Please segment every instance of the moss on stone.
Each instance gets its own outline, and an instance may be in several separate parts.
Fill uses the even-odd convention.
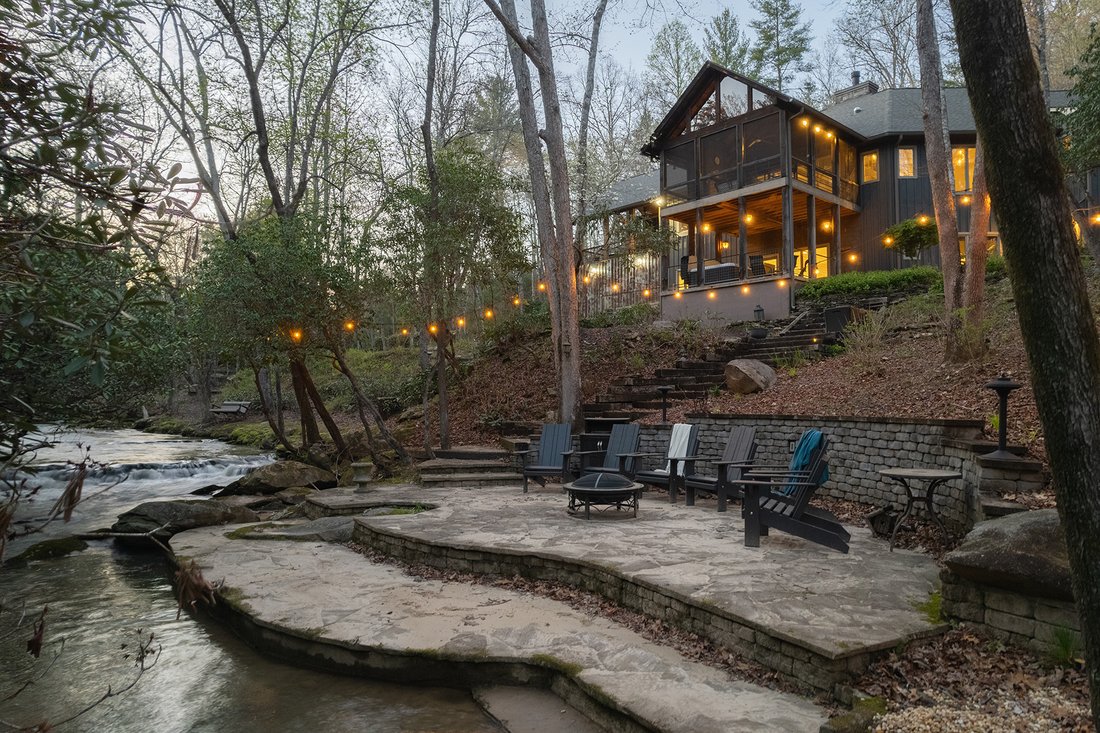
[[[584,668],[580,665],[562,660],[552,655],[546,654],[536,654],[531,657],[532,662],[551,669],[571,677],[576,677]]]
[[[943,623],[942,606],[942,596],[940,591],[934,591],[930,593],[927,601],[915,603],[914,608],[924,614],[929,623],[936,624]]]
[[[45,560],[56,558],[87,549],[88,545],[85,541],[73,536],[54,538],[37,543],[9,561],[12,564],[25,564],[29,562]]]

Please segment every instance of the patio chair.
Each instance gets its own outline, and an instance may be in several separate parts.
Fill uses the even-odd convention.
[[[750,275],[753,277],[759,277],[767,274],[763,256],[759,255],[749,255],[748,259]]]
[[[684,458],[691,456],[696,452],[698,441],[698,426],[689,424],[674,424],[671,431],[668,448],[665,453],[640,453],[624,454],[625,458],[633,459],[635,470],[629,476],[637,482],[667,488],[671,504],[675,502],[677,486],[685,471]],[[663,468],[637,471],[638,459],[646,457],[665,457],[665,464]]]
[[[756,449],[755,428],[751,426],[737,426],[731,429],[724,451],[717,460],[713,457],[689,457],[684,459],[686,466],[683,480],[686,496],[686,505],[690,506],[694,505],[696,492],[700,491],[717,495],[717,512],[726,512],[728,499],[741,497],[741,493],[733,484],[752,463]],[[712,463],[717,469],[717,476],[706,476],[696,472],[696,463]]]
[[[816,490],[828,480],[827,438],[819,431],[810,429],[804,432],[797,443],[789,466],[780,470],[755,466],[748,471],[745,477],[730,483],[744,493],[742,513],[745,521],[745,547],[760,547],[760,536],[767,536],[770,527],[847,554],[849,549],[850,535],[835,516],[824,510],[809,506],[809,502]]]
[[[581,476],[596,473],[615,473],[627,475],[633,471],[634,459],[626,457],[637,451],[640,434],[640,425],[634,423],[613,425],[609,436],[599,442],[598,450],[582,451],[568,451],[565,455],[579,458],[578,471]],[[598,465],[586,465],[595,460],[595,456],[602,456],[602,462]]]
[[[528,493],[528,478],[533,478],[541,485],[545,485],[544,476],[560,476],[565,481],[568,476],[568,453],[572,447],[571,425],[567,424],[544,424],[542,430],[537,448],[532,448],[522,451],[515,451],[514,454],[523,456],[523,492]],[[528,465],[527,461],[531,454],[535,454],[534,463]]]

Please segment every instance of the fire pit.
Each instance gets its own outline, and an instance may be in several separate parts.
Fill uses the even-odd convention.
[[[585,520],[591,518],[590,511],[592,507],[597,507],[597,511],[603,511],[613,507],[618,511],[625,509],[633,509],[633,517],[637,517],[637,506],[644,486],[620,474],[606,473],[599,473],[583,476],[572,482],[564,485],[568,498],[568,511],[574,515],[583,507]]]

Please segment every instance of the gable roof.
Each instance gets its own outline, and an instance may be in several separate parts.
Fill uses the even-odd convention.
[[[846,99],[823,109],[823,114],[871,139],[889,135],[923,135],[921,91],[918,87],[881,90]],[[975,124],[966,89],[962,87],[944,88],[945,107],[950,133],[975,134]],[[1051,108],[1068,106],[1068,91],[1052,91],[1049,96],[1048,104]]]
[[[601,202],[602,207],[608,214],[640,207],[660,195],[660,171],[655,169],[645,173],[617,181],[609,186],[604,195],[605,200]]]
[[[732,78],[771,97],[776,105],[797,113],[808,112],[820,113],[809,105],[771,88],[755,80],[732,71],[727,68],[708,60],[702,66],[652,133],[649,140],[639,152],[654,159],[659,155],[664,142],[676,131],[686,118],[697,112],[692,107],[707,87],[725,77]],[[862,134],[857,130],[849,127],[841,120],[834,120],[839,128],[853,137],[860,138]]]

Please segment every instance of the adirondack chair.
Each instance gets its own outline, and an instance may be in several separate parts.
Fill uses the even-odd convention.
[[[514,454],[523,456],[523,492],[528,493],[528,478],[533,478],[541,485],[545,485],[544,476],[560,476],[564,480],[569,476],[567,452],[571,450],[572,444],[571,426],[567,424],[544,424],[542,430],[537,448],[532,448],[522,451],[515,451]],[[528,464],[528,459],[535,453],[534,463]]]
[[[634,423],[613,425],[609,436],[601,442],[600,449],[588,451],[570,451],[566,453],[579,459],[579,474],[584,475],[596,473],[615,473],[627,475],[633,470],[634,461],[626,456],[636,452],[640,435],[640,425]],[[598,465],[586,465],[597,456],[602,456],[602,462]]]
[[[696,492],[700,491],[717,495],[717,512],[727,511],[727,500],[731,498],[741,498],[741,492],[731,484],[741,478],[744,471],[751,465],[756,449],[755,428],[751,426],[737,426],[731,429],[724,451],[719,459],[700,457],[691,457],[684,459],[687,469],[684,476],[684,484],[686,496],[686,505],[690,506],[694,505]],[[700,474],[695,470],[696,463],[712,463],[717,469],[717,475],[712,477]]]
[[[823,510],[808,505],[815,491],[828,480],[827,438],[817,430],[808,430],[800,437],[789,466],[784,470],[776,471],[763,467],[753,467],[744,478],[731,483],[744,492],[742,513],[745,521],[745,547],[759,547],[761,536],[767,536],[770,527],[848,554],[850,535],[835,516]]]
[[[692,456],[697,451],[698,437],[698,426],[689,424],[674,424],[672,428],[668,448],[665,453],[636,453],[624,454],[624,458],[634,459],[634,471],[628,475],[637,482],[667,488],[669,495],[670,503],[675,503],[677,490],[685,471],[684,458]],[[647,457],[659,457],[665,459],[664,467],[651,470],[637,470],[638,459]]]

